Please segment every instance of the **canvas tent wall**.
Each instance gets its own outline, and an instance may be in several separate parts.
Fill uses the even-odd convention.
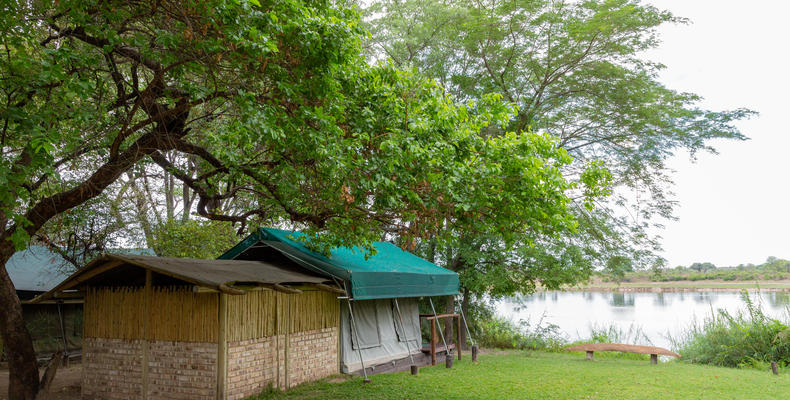
[[[44,301],[80,291],[85,293],[85,305],[82,398],[242,399],[259,393],[268,387],[285,388],[338,373],[339,317],[338,288],[328,285],[328,278],[315,273],[263,262],[231,260],[199,260],[134,256],[106,255],[83,268],[34,301]]]
[[[369,255],[361,248],[335,248],[328,256],[310,250],[306,245],[304,235],[298,232],[267,228],[263,228],[248,237],[219,258],[224,259],[257,260],[272,262],[289,260],[309,270],[328,275],[345,288],[353,311],[356,333],[352,328],[350,311],[345,301],[341,305],[341,368],[343,372],[350,373],[360,370],[363,363],[368,367],[387,363],[420,353],[421,341],[419,326],[418,297],[458,295],[459,281],[457,273],[438,266],[401,249],[390,242],[376,242],[372,244],[377,251],[375,255]],[[403,322],[403,328],[394,305],[396,298]]]

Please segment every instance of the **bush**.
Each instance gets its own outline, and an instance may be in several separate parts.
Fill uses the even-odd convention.
[[[790,328],[780,321],[766,316],[759,304],[755,305],[749,297],[747,291],[742,291],[742,297],[747,310],[733,315],[721,309],[701,322],[693,324],[678,340],[673,340],[684,360],[688,362],[730,367],[763,367],[774,361],[783,366],[790,364]]]
[[[567,340],[560,331],[558,326],[550,323],[544,324],[542,318],[534,327],[530,326],[529,321],[522,321],[518,324],[512,321],[499,316],[493,316],[486,320],[476,322],[477,335],[475,339],[483,347],[529,350],[560,351],[567,344]]]

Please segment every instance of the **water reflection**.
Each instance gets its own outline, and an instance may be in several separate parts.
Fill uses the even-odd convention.
[[[699,320],[709,315],[716,309],[723,309],[731,313],[736,313],[744,308],[744,304],[738,292],[669,292],[663,293],[563,292],[541,292],[533,295],[507,299],[496,303],[498,313],[515,321],[526,320],[536,323],[543,318],[543,324],[551,323],[558,325],[570,340],[589,337],[591,326],[613,326],[626,331],[633,326],[639,327],[653,344],[670,348],[669,336],[675,337],[695,319]],[[759,295],[753,292],[750,296],[754,302],[762,305],[766,314],[775,318],[786,319],[788,306],[790,302],[790,294],[778,292],[765,292]]]
[[[764,293],[763,296],[767,301],[771,308],[779,310],[785,310],[790,304],[790,294],[785,292],[773,292],[769,293]]]
[[[653,301],[655,305],[661,307],[665,307],[669,305],[669,302],[666,297],[665,297],[663,292],[659,292],[661,293],[656,293],[654,298]]]
[[[612,295],[610,303],[613,307],[633,307],[635,302],[634,295],[630,293],[620,293],[614,292],[610,294]]]

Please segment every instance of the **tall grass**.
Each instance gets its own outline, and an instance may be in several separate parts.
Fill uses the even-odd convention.
[[[765,368],[772,360],[783,366],[790,365],[790,327],[782,321],[766,316],[760,303],[755,303],[745,290],[740,293],[746,309],[735,313],[730,313],[724,310],[718,310],[702,320],[694,323],[678,337],[670,339],[683,356],[683,361],[729,367],[750,367]]]
[[[547,321],[547,317],[544,313],[537,321],[523,320],[516,322],[498,315],[488,305],[477,303],[474,312],[474,319],[470,327],[475,340],[483,347],[508,349],[535,350],[554,352],[563,351],[568,345],[583,343],[605,343],[652,344],[640,326],[633,324],[625,330],[615,325],[590,325],[590,336],[577,341],[572,342],[568,336],[562,332],[558,326]],[[615,357],[636,358],[641,358],[641,355],[631,354],[622,355],[618,353],[610,355]]]
[[[567,340],[556,325],[544,322],[545,316],[540,319],[537,324],[531,325],[529,321],[522,321],[518,323],[500,316],[493,315],[486,319],[477,321],[476,331],[477,335],[475,338],[479,344],[485,347],[530,350],[559,351],[567,344]]]

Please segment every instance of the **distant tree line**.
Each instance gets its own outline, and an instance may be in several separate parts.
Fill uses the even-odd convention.
[[[719,280],[728,281],[777,280],[790,279],[790,261],[771,256],[763,264],[741,264],[736,266],[718,267],[710,262],[695,262],[688,266],[679,265],[672,268],[664,268],[659,265],[649,269],[640,270],[617,268],[607,268],[599,273],[605,280],[622,282],[641,281],[647,280],[656,282],[681,281]]]

